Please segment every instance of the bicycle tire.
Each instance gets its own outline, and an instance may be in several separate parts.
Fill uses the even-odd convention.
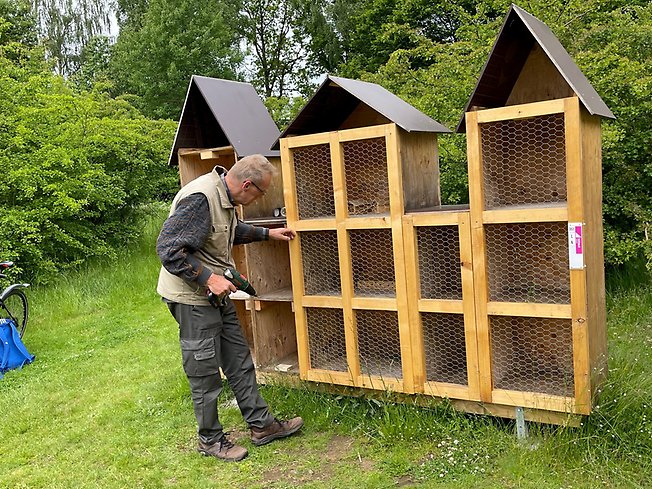
[[[13,320],[21,338],[22,338],[28,321],[28,303],[27,298],[23,291],[19,289],[14,289],[3,299],[1,304],[0,304],[2,316]]]

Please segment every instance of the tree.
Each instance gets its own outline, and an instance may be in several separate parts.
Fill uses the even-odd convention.
[[[101,34],[107,34],[110,26],[110,20],[111,4],[110,0],[32,0],[32,10],[37,20],[39,28],[39,38],[45,47],[47,58],[52,61],[56,73],[66,76],[75,73],[79,66],[81,49],[95,36]]]
[[[143,11],[143,4],[134,1],[135,10],[122,12],[122,28],[110,60],[109,72],[115,84],[114,95],[129,94],[136,96],[134,102],[147,116],[155,118],[179,118],[189,80],[193,74],[231,79],[238,79],[238,66],[242,59],[234,21],[237,11],[233,3],[227,0],[150,0]]]
[[[306,35],[297,27],[300,16],[299,5],[293,0],[244,0],[241,7],[241,15],[239,25],[239,32],[246,41],[252,58],[251,81],[262,93],[265,97],[275,96],[282,97],[309,87],[309,75],[306,68]]]

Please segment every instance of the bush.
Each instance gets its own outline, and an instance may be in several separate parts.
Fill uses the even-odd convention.
[[[75,94],[62,78],[45,71],[29,70],[0,59],[9,68],[0,79],[0,162],[3,184],[0,188],[0,227],[4,235],[0,243],[0,258],[15,261],[23,279],[46,283],[55,273],[78,265],[93,257],[115,255],[117,247],[131,240],[137,233],[137,215],[143,204],[174,193],[178,187],[176,170],[168,168],[166,163],[175,128],[174,121],[152,121],[145,118],[127,102],[112,99],[100,92]]]

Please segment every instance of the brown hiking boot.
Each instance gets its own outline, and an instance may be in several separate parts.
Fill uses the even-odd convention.
[[[279,420],[275,418],[274,422],[265,428],[251,428],[252,439],[252,443],[257,446],[264,445],[274,440],[287,437],[299,431],[303,425],[303,421],[301,417],[296,417],[287,421]]]
[[[221,439],[211,444],[208,444],[200,440],[199,441],[198,452],[205,456],[212,456],[225,461],[239,461],[245,458],[248,454],[247,448],[242,447],[234,444],[224,435]]]

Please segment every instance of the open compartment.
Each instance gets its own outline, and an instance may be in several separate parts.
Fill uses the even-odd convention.
[[[556,222],[493,224],[485,226],[489,297],[489,301],[511,302],[570,304],[570,280],[568,250],[568,236],[566,223]]]
[[[294,315],[291,302],[270,302],[259,303],[259,308],[253,311],[254,319],[254,355],[257,367],[264,371],[289,372],[298,373],[298,362],[296,332],[294,320]]]
[[[572,325],[570,319],[538,318],[502,316],[490,316],[492,370],[493,388],[499,389],[549,394],[570,397],[574,397],[574,371]]]

